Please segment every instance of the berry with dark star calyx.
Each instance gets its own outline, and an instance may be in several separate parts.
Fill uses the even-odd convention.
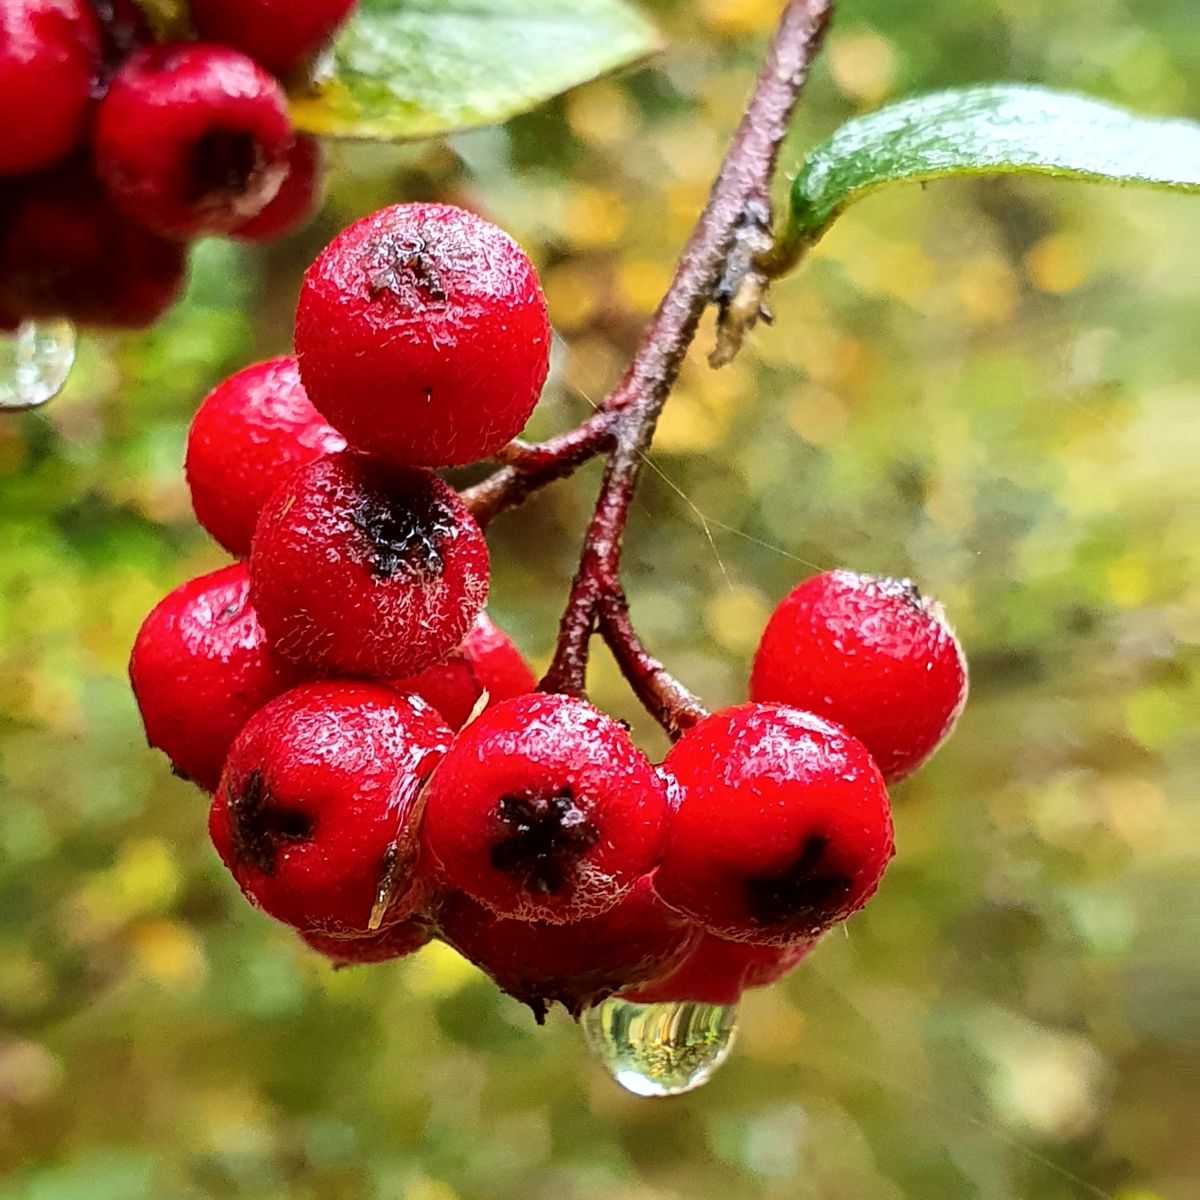
[[[418,863],[415,829],[422,789],[451,742],[452,734],[430,707],[416,697],[402,697],[376,684],[331,682],[300,685],[258,711],[233,744],[210,814],[209,829],[216,849],[246,896],[266,913],[302,931],[333,935],[364,934],[423,914],[433,891]]]
[[[580,699],[538,693],[506,701],[487,711],[461,732],[430,786],[421,839],[444,881],[504,917],[560,923],[595,917],[612,908],[658,860],[668,813],[665,786],[644,755],[634,746],[624,728]]]
[[[468,464],[493,454],[520,432],[536,404],[548,371],[550,332],[545,302],[533,265],[511,237],[479,216],[449,205],[413,204],[390,207],[358,221],[334,239],[307,272],[297,308],[295,344],[304,383],[315,406],[357,448],[400,466],[434,467]]]
[[[654,880],[660,898],[708,930],[726,939],[775,946],[811,939],[861,908],[875,891],[894,850],[890,803],[880,774],[866,749],[842,728],[816,716],[780,705],[750,704],[715,713],[687,731],[662,763],[674,803],[665,852]]]
[[[430,472],[385,468],[353,453],[345,452],[325,457],[297,470],[274,494],[261,513],[253,540],[250,564],[254,605],[278,652],[321,671],[374,678],[401,677],[421,671],[448,655],[460,644],[485,603],[489,583],[487,546],[479,529],[452,488]]]
[[[839,569],[802,582],[778,606],[765,629],[755,660],[750,684],[753,701],[782,703],[820,714],[844,726],[868,748],[889,783],[916,771],[948,736],[967,699],[967,668],[964,654],[938,603],[922,595],[911,581],[873,577]]]

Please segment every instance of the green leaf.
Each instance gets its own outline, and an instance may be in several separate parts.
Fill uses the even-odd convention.
[[[389,140],[416,139],[503,121],[579,84],[647,56],[660,46],[654,27],[621,0],[364,0],[334,47],[331,70],[309,94],[293,96],[293,116],[300,129],[321,135]]]
[[[1140,117],[1110,104],[1069,94],[1021,86],[997,85],[942,92],[906,100],[848,122],[811,153],[793,182],[789,216],[774,255],[780,274],[817,240],[847,205],[890,182],[925,181],[947,176],[1027,173],[1183,190],[1200,190],[1200,124],[1182,119]]]

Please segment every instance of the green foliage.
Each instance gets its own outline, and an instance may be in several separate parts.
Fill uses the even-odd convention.
[[[789,214],[781,238],[780,257],[786,260],[817,240],[848,205],[888,183],[926,181],[949,176],[1035,174],[1190,191],[1200,190],[1200,123],[1140,117],[1113,105],[1082,97],[1032,87],[997,85],[953,90],[904,100],[846,123],[808,156],[792,184]]]
[[[319,79],[312,94],[293,97],[293,116],[299,128],[312,134],[384,140],[412,140],[503,121],[581,83],[647,56],[659,45],[652,26],[621,0],[365,0],[336,43],[331,71]]]

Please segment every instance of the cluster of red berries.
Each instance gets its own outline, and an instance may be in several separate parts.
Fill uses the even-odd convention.
[[[771,618],[754,668],[751,702],[701,719],[656,768],[619,723],[576,696],[541,693],[515,645],[482,612],[489,586],[486,542],[458,495],[433,470],[494,454],[523,428],[547,376],[550,327],[533,264],[503,231],[455,207],[409,204],[361,220],[333,241],[306,274],[296,318],[296,356],[249,368],[218,387],[202,404],[189,435],[186,470],[199,522],[242,562],[182,586],[150,613],[135,644],[130,673],[149,738],[182,772],[213,793],[209,831],[220,855],[249,900],[338,964],[395,959],[440,936],[540,1015],[556,1000],[575,1013],[607,996],[725,1004],[789,971],[825,931],[860,908],[874,892],[894,849],[887,781],[911,772],[946,736],[966,694],[963,655],[940,612],[910,585],[834,571],[799,586]]]
[[[274,240],[305,222],[320,201],[321,169],[319,144],[294,132],[279,77],[303,69],[349,15],[355,0],[190,0],[190,15],[200,41],[157,42],[135,0],[4,0],[0,5],[0,330],[32,318],[64,316],[83,323],[135,327],[151,323],[175,300],[186,273],[186,243],[204,235],[225,235],[252,242]]]

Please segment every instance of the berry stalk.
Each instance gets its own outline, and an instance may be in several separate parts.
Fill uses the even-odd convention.
[[[704,209],[678,265],[673,282],[659,306],[622,381],[604,403],[602,413],[579,428],[590,431],[603,414],[614,414],[607,467],[560,628],[556,654],[542,685],[544,690],[583,695],[591,636],[598,628],[622,662],[629,661],[628,614],[600,620],[602,608],[620,593],[619,573],[623,542],[631,505],[658,420],[708,305],[725,303],[740,290],[734,274],[748,272],[770,229],[770,189],[780,145],[831,16],[833,0],[793,0],[785,8],[749,104]],[[688,702],[679,700],[680,716],[675,716],[676,693],[688,694],[659,667],[647,675],[657,681],[651,711],[675,737],[688,722]],[[521,492],[519,465],[502,472],[505,497]],[[578,451],[579,439],[565,443]]]

